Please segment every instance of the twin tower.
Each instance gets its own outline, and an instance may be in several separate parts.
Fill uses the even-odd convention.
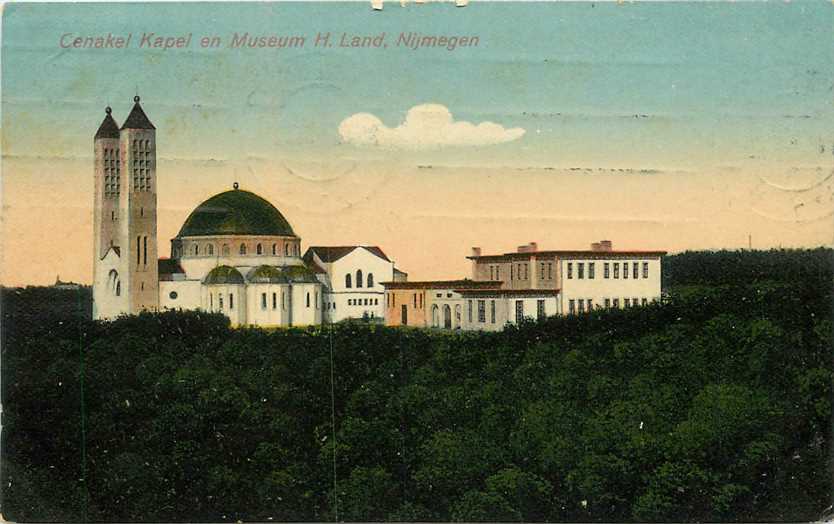
[[[140,98],[136,95],[133,108],[121,127],[114,120],[110,107],[105,108],[106,115],[94,137],[95,171],[93,318],[112,318],[121,314],[134,314],[144,310],[152,311],[158,309],[157,210],[156,145],[155,128],[140,105]]]

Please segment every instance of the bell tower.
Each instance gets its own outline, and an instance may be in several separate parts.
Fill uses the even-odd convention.
[[[112,115],[111,107],[107,107],[105,111],[106,115],[94,137],[94,238],[93,255],[94,271],[93,318],[109,318],[117,315],[125,310],[119,275],[118,253],[120,244],[120,197],[121,191],[120,130]]]
[[[128,300],[127,313],[134,314],[144,310],[153,311],[158,309],[157,205],[156,151],[155,128],[142,109],[139,96],[135,96],[132,110],[120,129],[119,145],[121,160],[119,206],[121,213],[119,228],[121,243],[121,259],[124,276],[122,281],[123,291],[127,293]]]

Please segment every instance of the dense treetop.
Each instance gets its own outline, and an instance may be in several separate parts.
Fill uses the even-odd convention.
[[[349,323],[319,328],[278,330],[230,329],[224,316],[193,312],[147,314],[106,323],[89,321],[89,292],[36,288],[3,290],[3,427],[2,514],[16,521],[96,521],[341,520],[591,521],[812,520],[831,502],[832,294],[831,251],[805,251],[686,253],[665,260],[665,299],[663,304],[533,322],[496,333],[454,333]]]

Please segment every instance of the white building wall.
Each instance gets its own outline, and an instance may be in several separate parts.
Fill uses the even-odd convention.
[[[641,302],[644,297],[648,302],[661,299],[661,268],[660,257],[643,258],[635,257],[605,258],[585,259],[577,258],[559,260],[558,264],[561,278],[561,307],[565,315],[569,313],[570,300],[573,300],[578,311],[578,302],[581,298],[587,306],[587,300],[591,299],[595,309],[599,307],[604,307],[605,299],[618,299],[619,307],[624,307],[624,298],[636,298]],[[588,266],[590,262],[594,262],[594,279],[589,279]],[[578,267],[580,263],[584,264],[584,278],[578,278]],[[638,279],[633,278],[633,263],[638,263]],[[648,263],[648,278],[643,278],[643,263]],[[628,278],[623,278],[623,262],[628,266]],[[568,278],[568,263],[572,263],[572,278]],[[605,278],[605,263],[609,264],[609,277]],[[619,270],[614,272],[614,264],[619,264]],[[615,273],[619,277],[614,279]]]
[[[218,312],[222,313],[228,317],[232,326],[247,325],[246,306],[246,299],[245,286],[241,284],[234,285],[224,284],[201,285],[202,302],[209,305],[206,311]],[[230,301],[230,296],[233,296],[233,301]]]
[[[290,285],[273,283],[251,284],[246,287],[247,305],[247,324],[269,327],[287,326],[289,322],[289,313],[282,303],[282,299],[286,302],[286,296]]]
[[[93,293],[93,319],[113,319],[124,313],[127,313],[129,308],[125,282],[122,281],[121,262],[119,256],[111,249],[102,260],[96,260],[96,268],[94,272]],[[118,282],[120,294],[116,296],[116,286]],[[116,279],[113,279],[111,271],[115,271]]]
[[[507,324],[516,324],[516,302],[520,301],[523,305],[524,318],[531,320],[537,319],[538,305],[539,300],[544,301],[544,313],[545,317],[559,314],[560,309],[558,296],[550,295],[522,297],[505,296],[476,298],[465,297],[464,302],[463,330],[501,331]],[[484,322],[479,319],[479,301],[484,301]],[[495,303],[495,322],[492,321],[491,307],[493,302]],[[471,317],[469,313],[470,301],[472,310]]]
[[[329,322],[336,322],[349,318],[362,318],[366,315],[375,318],[383,319],[385,310],[384,297],[384,289],[380,282],[393,281],[394,264],[381,258],[362,247],[358,247],[348,254],[332,263],[323,263],[316,255],[315,260],[327,273],[330,284],[330,290],[325,300],[336,306],[327,311]],[[357,269],[362,271],[362,287],[357,287],[356,277]],[[346,287],[345,275],[351,274],[351,288]],[[373,286],[367,287],[368,274],[373,274]]]
[[[316,325],[321,323],[321,308],[323,303],[321,293],[321,285],[317,283],[298,283],[292,285],[292,302],[293,306],[292,315],[292,326],[299,326]]]
[[[198,280],[183,280],[174,281],[159,281],[159,298],[160,310],[164,310],[168,309],[173,310],[180,309],[184,310],[199,309],[203,309],[202,294],[201,289],[202,283]]]

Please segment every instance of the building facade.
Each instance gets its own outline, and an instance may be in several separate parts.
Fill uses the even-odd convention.
[[[452,329],[498,331],[510,324],[562,314],[577,314],[598,309],[643,306],[661,298],[661,259],[666,253],[662,251],[614,250],[611,242],[607,240],[592,244],[589,250],[556,250],[540,251],[536,243],[520,246],[516,252],[482,256],[480,248],[473,248],[470,258],[472,266],[471,280],[412,282],[386,282],[386,324],[392,326],[413,326]]]
[[[169,309],[196,309],[221,313],[229,317],[232,325],[293,326],[320,324],[323,318],[326,275],[317,265],[305,263],[301,256],[301,241],[283,215],[268,201],[235,185],[232,190],[213,195],[192,211],[171,244],[171,256],[167,259],[158,259],[156,224],[157,208],[156,151],[155,128],[144,112],[137,95],[132,111],[120,129],[108,108],[94,139],[95,164],[93,316],[97,319],[111,319],[121,315]]]
[[[304,256],[305,263],[320,268],[325,277],[325,319],[329,322],[337,322],[348,319],[362,319],[383,321],[385,311],[383,282],[401,278],[404,274],[396,269],[393,261],[377,246],[313,246],[308,248]]]

